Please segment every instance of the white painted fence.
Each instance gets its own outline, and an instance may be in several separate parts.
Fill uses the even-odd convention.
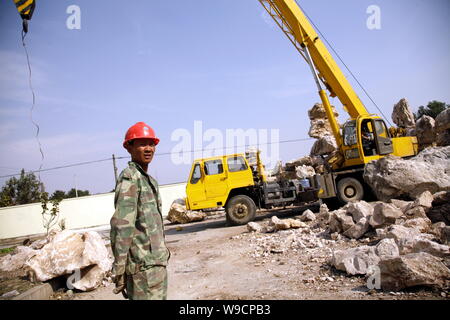
[[[112,216],[114,212],[114,193],[106,193],[97,195],[68,199],[63,200],[60,204],[60,219],[65,219],[65,225],[66,229],[71,229],[88,228],[98,226],[109,225]],[[44,227],[41,213],[42,211],[40,203],[35,204],[21,205],[12,207],[0,208],[0,240],[18,237],[29,236],[46,232]],[[164,185],[160,185],[160,192],[162,200],[162,205],[163,217],[167,216],[169,210],[173,200],[186,197],[185,191],[186,187],[185,182],[180,184]]]

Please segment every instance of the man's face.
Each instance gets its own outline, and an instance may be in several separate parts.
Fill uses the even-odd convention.
[[[153,139],[142,138],[144,139],[135,139],[131,145],[127,145],[127,149],[131,156],[132,160],[140,164],[148,164],[152,161],[155,151],[155,145]]]

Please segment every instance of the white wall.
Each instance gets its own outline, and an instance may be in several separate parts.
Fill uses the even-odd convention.
[[[112,216],[114,212],[114,193],[103,194],[63,200],[60,204],[60,219],[64,218],[66,229],[73,229],[86,228],[104,225],[109,225]],[[32,235],[47,232],[43,226],[41,205],[38,203],[4,208],[0,208],[0,239],[6,239]],[[185,182],[180,184],[164,185],[160,186],[160,192],[162,200],[162,209],[163,217],[167,216],[169,210],[173,200],[186,197],[185,191],[186,187]]]

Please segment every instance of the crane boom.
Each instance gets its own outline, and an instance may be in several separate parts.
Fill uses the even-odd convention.
[[[295,0],[259,0],[269,14],[288,37],[303,57],[308,63],[312,60],[312,66],[317,72],[317,76],[327,89],[332,97],[337,96],[352,119],[356,119],[359,116],[369,114],[367,110],[363,104],[324,44],[303,12]],[[307,58],[309,53],[311,60]]]

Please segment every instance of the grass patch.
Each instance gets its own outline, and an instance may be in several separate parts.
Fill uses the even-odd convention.
[[[0,254],[8,254],[14,251],[14,248],[2,248],[4,249],[0,249]]]

